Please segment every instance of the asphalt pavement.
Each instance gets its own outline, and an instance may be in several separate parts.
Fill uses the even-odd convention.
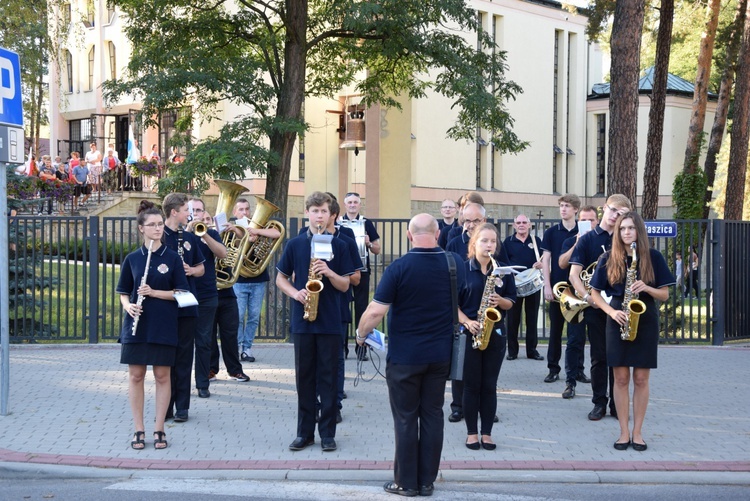
[[[148,474],[152,470],[184,470],[182,476],[208,475],[231,471],[245,478],[272,478],[326,480],[361,478],[390,480],[395,445],[386,385],[371,361],[363,363],[363,377],[356,380],[357,362],[351,357],[347,360],[343,422],[337,426],[337,451],[322,452],[318,436],[315,445],[297,453],[287,449],[296,434],[296,401],[293,347],[289,344],[255,344],[256,363],[242,363],[251,380],[245,383],[230,380],[222,367],[218,381],[210,383],[211,397],[203,400],[193,393],[188,423],[166,422],[168,449],[154,450],[151,438],[154,409],[154,382],[150,372],[146,382],[147,449],[140,451],[130,449],[133,427],[127,397],[127,368],[119,363],[119,345],[10,345],[10,415],[0,417],[0,469],[14,470],[47,466],[52,470],[78,475],[95,472]],[[449,423],[450,384],[446,387],[444,443],[440,481],[515,480],[600,481],[636,471],[641,481],[694,481],[750,484],[750,347],[662,346],[659,350],[659,368],[651,372],[650,401],[643,430],[648,451],[618,451],[613,448],[619,429],[616,419],[608,416],[594,423],[586,418],[592,407],[590,385],[578,384],[575,399],[561,399],[564,382],[544,383],[547,362],[521,358],[503,363],[498,386],[498,418],[493,433],[497,451],[473,451],[465,448],[465,423]],[[384,373],[385,360],[373,360]]]

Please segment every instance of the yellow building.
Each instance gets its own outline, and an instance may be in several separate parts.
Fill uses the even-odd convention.
[[[522,211],[535,216],[540,210],[545,218],[557,218],[557,197],[566,192],[578,193],[586,203],[601,204],[601,172],[607,161],[596,156],[606,150],[608,99],[587,99],[594,85],[603,81],[602,55],[597,45],[588,43],[585,36],[587,18],[578,11],[570,11],[557,2],[542,0],[470,0],[485,31],[490,32],[499,48],[507,52],[508,76],[525,90],[508,105],[518,137],[531,145],[518,155],[499,154],[489,143],[487,131],[478,131],[476,143],[457,142],[444,137],[455,117],[449,100],[435,94],[419,100],[402,99],[402,111],[375,106],[364,111],[366,147],[358,153],[341,149],[343,113],[357,106],[361,98],[348,88],[330,99],[307,99],[304,110],[310,129],[298,146],[291,170],[288,216],[300,216],[303,196],[317,189],[343,196],[348,190],[362,193],[367,217],[404,218],[423,210],[437,215],[443,198],[457,198],[468,190],[481,190],[491,217],[511,217]],[[127,152],[128,125],[133,125],[143,153],[155,143],[162,159],[168,156],[168,143],[178,111],[161,116],[159,129],[141,130],[135,120],[141,104],[134,98],[124,99],[106,109],[102,97],[101,82],[121,76],[130,55],[130,45],[123,33],[124,18],[104,0],[75,0],[50,16],[70,27],[60,69],[51,68],[50,146],[53,153],[66,157],[71,150],[87,151],[85,143],[94,139],[102,151],[112,142],[123,159]],[[677,94],[668,98],[660,201],[665,215],[670,212],[672,179],[681,165],[690,111],[690,99]],[[192,133],[197,141],[216,134],[216,125],[248,111],[227,106],[216,121],[194,127]],[[639,175],[642,179],[649,101],[643,95],[639,117]],[[248,172],[243,184],[254,194],[264,193],[264,180]],[[468,42],[476,45],[476,34],[465,33]],[[706,121],[708,129],[714,116],[710,107]],[[598,144],[604,125],[604,144]]]

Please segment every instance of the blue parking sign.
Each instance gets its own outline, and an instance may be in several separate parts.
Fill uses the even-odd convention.
[[[23,115],[21,81],[21,74],[19,56],[15,53],[0,47],[0,124],[23,127]]]

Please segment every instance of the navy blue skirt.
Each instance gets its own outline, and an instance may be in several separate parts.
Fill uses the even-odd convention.
[[[121,354],[120,363],[131,365],[172,366],[174,365],[176,352],[176,347],[166,345],[151,343],[125,343],[121,345]]]

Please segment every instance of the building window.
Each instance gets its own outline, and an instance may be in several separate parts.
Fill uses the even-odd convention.
[[[172,141],[177,132],[177,122],[190,114],[190,107],[184,107],[179,109],[174,109],[163,112],[160,117],[159,128],[159,145],[158,149],[160,157],[165,161],[170,158],[171,152]],[[180,156],[185,154],[184,148],[179,148]],[[192,134],[192,130],[187,130],[186,133],[188,136]]]
[[[596,194],[600,196],[605,193],[606,152],[606,114],[596,114],[596,190]]]
[[[86,27],[95,27],[95,9],[94,0],[87,0],[87,22]]]
[[[69,132],[70,140],[82,142],[91,140],[91,119],[72,120],[69,123]]]
[[[116,65],[116,49],[114,44],[111,40],[108,43],[109,56],[110,70],[110,79],[115,80],[117,76],[116,71],[117,66]]]
[[[88,54],[88,90],[91,91],[94,89],[94,76],[95,54],[95,48],[96,47],[92,46]]]
[[[558,186],[558,161],[562,150],[558,145],[558,93],[559,79],[560,49],[559,31],[554,31],[553,62],[553,80],[552,133],[553,152],[552,163],[552,193],[559,193]]]
[[[73,60],[71,52],[65,49],[65,68],[66,88],[66,92],[71,93],[73,92]]]
[[[115,7],[111,0],[107,1],[107,16],[108,22],[110,25],[113,21],[114,16],[115,12]]]
[[[66,31],[69,27],[71,22],[72,16],[72,8],[70,3],[62,4],[61,10],[62,18],[62,23]]]

